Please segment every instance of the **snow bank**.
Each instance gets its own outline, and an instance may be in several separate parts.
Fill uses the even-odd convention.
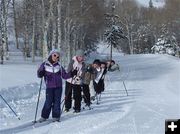
[[[25,100],[29,98],[31,98],[38,93],[40,85],[38,84],[40,83],[30,83],[32,84],[28,84],[23,86],[18,86],[14,87],[6,88],[0,90],[0,93],[7,102],[11,102],[14,101],[14,102],[19,100],[23,100],[23,99]],[[2,101],[0,101],[0,108],[4,107],[7,105]],[[42,88],[44,89],[44,85]]]
[[[39,65],[38,63],[34,64],[33,65],[30,61],[28,64],[18,63],[13,63],[13,61],[7,61],[12,63],[7,63],[3,65],[0,65],[0,90],[4,88],[15,87],[15,86],[19,86],[31,83],[35,83],[40,81],[38,77],[37,79],[37,73],[38,65]]]

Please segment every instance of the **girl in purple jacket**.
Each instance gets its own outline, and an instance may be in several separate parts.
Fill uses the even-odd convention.
[[[52,108],[52,115],[53,121],[59,121],[60,117],[60,111],[61,113],[60,106],[62,91],[62,78],[65,79],[67,79],[73,77],[78,72],[75,70],[71,72],[67,73],[66,73],[65,69],[60,65],[59,61],[60,55],[59,51],[55,50],[52,50],[49,55],[47,61],[43,62],[39,68],[37,72],[38,77],[40,78],[44,77],[44,78],[46,85],[46,99],[41,113],[41,117],[38,122],[42,122],[49,118],[49,116]]]

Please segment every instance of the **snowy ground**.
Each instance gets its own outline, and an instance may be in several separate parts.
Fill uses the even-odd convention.
[[[100,105],[92,104],[93,110],[84,110],[78,115],[73,115],[72,112],[62,114],[62,118],[60,123],[50,123],[38,124],[34,126],[29,125],[32,120],[34,120],[34,116],[38,90],[40,80],[36,78],[36,73],[37,65],[23,65],[24,69],[21,67],[16,65],[6,66],[0,66],[0,72],[2,73],[1,80],[1,84],[0,92],[8,101],[18,113],[22,117],[20,121],[15,118],[10,110],[9,110],[1,99],[0,104],[0,133],[3,134],[14,133],[27,134],[31,133],[36,134],[54,134],[58,133],[71,134],[121,134],[164,134],[165,128],[165,119],[175,119],[180,117],[180,60],[171,56],[163,55],[128,55],[122,56],[122,54],[114,53],[114,59],[120,64],[121,70],[107,74],[106,79],[106,90],[102,95],[102,99]],[[38,114],[40,113],[44,100],[44,89],[42,92]],[[129,95],[127,97],[123,84],[124,80]],[[108,57],[102,48],[100,54],[105,57]],[[11,69],[16,71],[12,73],[7,70]],[[15,84],[16,81],[20,83]]]

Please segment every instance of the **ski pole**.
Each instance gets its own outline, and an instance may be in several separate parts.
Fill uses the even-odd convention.
[[[127,88],[126,87],[124,82],[123,80],[123,84],[127,95],[128,96]]]
[[[37,114],[39,103],[40,96],[42,84],[43,78],[41,78],[40,86],[39,90],[37,103],[36,108],[35,116],[34,123],[36,123]]]
[[[14,114],[20,121],[20,118],[16,113],[7,102],[0,93],[1,98],[4,100],[4,101]]]
[[[63,99],[60,103],[60,106],[62,104],[65,99],[64,97]]]
[[[60,113],[59,122],[61,118],[61,117],[65,104],[65,99],[63,99],[60,105],[60,107],[62,103],[63,104],[61,109]]]
[[[62,111],[64,107],[65,97],[60,103],[60,105],[63,104],[62,107]],[[62,113],[62,112],[61,111],[61,113]]]

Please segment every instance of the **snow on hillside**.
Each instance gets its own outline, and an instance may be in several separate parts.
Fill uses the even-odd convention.
[[[163,7],[165,3],[165,1],[163,0],[152,0],[153,4],[153,6],[158,7]],[[143,6],[148,7],[149,5],[149,0],[135,0],[138,1],[139,4]]]
[[[8,80],[13,83],[13,81],[19,81],[18,86],[14,89],[14,93],[3,90],[0,90],[0,93],[4,95],[4,98],[8,98],[11,96],[8,102],[11,104],[21,117],[20,121],[16,119],[11,111],[1,101],[0,106],[1,119],[0,122],[0,134],[10,134],[14,133],[23,134],[27,134],[31,133],[36,134],[55,134],[59,133],[70,134],[120,134],[118,133],[127,134],[164,134],[165,129],[164,127],[165,119],[175,119],[180,117],[180,84],[178,80],[180,79],[180,63],[179,59],[165,55],[123,55],[116,52],[112,54],[116,62],[120,64],[120,71],[112,72],[108,72],[105,82],[106,86],[105,92],[103,92],[100,105],[92,104],[93,110],[82,110],[79,115],[74,115],[71,110],[70,113],[63,113],[62,118],[60,123],[49,123],[47,122],[42,124],[30,125],[32,120],[34,120],[34,116],[39,84],[40,80],[36,78],[35,72],[37,68],[32,65],[27,65],[25,70],[22,69],[24,65],[16,67],[17,69],[14,77],[9,77]],[[100,45],[98,52],[100,54],[97,58],[106,58],[109,51],[105,52],[106,48],[101,46]],[[5,75],[9,73],[9,67],[11,70],[11,66],[5,66],[6,69],[0,65],[0,71],[4,72],[1,80],[4,81]],[[44,89],[41,95],[38,117],[40,117],[41,108],[44,102]],[[127,97],[123,84],[124,80],[129,95]],[[12,91],[7,83],[3,87],[3,88]],[[27,72],[29,77],[26,77],[26,73],[22,72],[23,71]],[[21,81],[20,74],[24,81]],[[35,82],[37,84],[30,85]]]

